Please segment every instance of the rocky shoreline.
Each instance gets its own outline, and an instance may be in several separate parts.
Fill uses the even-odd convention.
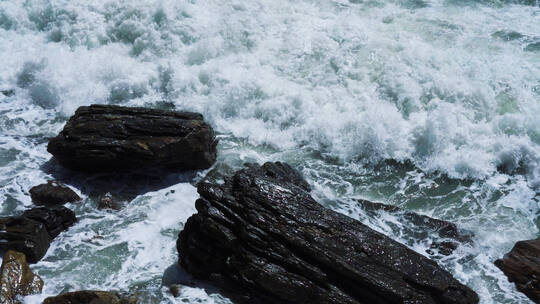
[[[222,183],[210,178],[202,179],[197,186],[200,197],[195,203],[197,212],[188,219],[178,237],[177,246],[180,266],[196,278],[209,283],[237,303],[479,303],[478,295],[430,259],[353,219],[323,207],[310,195],[311,187],[298,171],[284,163],[270,162],[263,165],[249,164],[243,169],[221,175]],[[204,120],[202,114],[102,105],[93,105],[79,108],[60,133],[49,141],[48,150],[62,166],[86,174],[101,172],[159,169],[167,172],[206,169],[215,164],[217,153],[217,140],[213,129]],[[36,263],[44,257],[52,241],[77,221],[76,214],[63,204],[81,202],[81,196],[56,180],[31,188],[29,193],[36,207],[26,210],[22,214],[0,218],[0,250],[5,252],[1,272],[0,303],[17,304],[19,297],[41,292],[43,281],[31,271],[27,263]],[[512,251],[496,263],[517,287],[535,302],[539,302],[540,286],[538,282],[540,245],[535,241],[519,242]],[[432,231],[446,240],[441,243],[433,243],[431,249],[448,256],[461,244],[472,242],[472,237],[452,223],[418,214],[387,205],[360,200],[357,202],[368,212],[382,212],[397,214],[422,231]],[[66,293],[45,299],[44,304],[93,303],[134,304],[137,298],[115,292],[84,290]],[[116,210],[122,207],[109,193],[101,193],[98,208]]]

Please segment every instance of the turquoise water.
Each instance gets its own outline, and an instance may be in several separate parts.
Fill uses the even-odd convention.
[[[322,204],[353,217],[425,254],[433,235],[420,240],[394,216],[368,214],[354,201],[363,197],[454,222],[474,234],[473,243],[459,247],[451,256],[433,257],[460,280],[479,293],[482,303],[530,303],[493,264],[519,240],[539,237],[540,179],[540,6],[537,1],[390,0],[342,1],[171,1],[36,1],[0,1],[0,91],[12,90],[0,96],[0,215],[12,215],[32,206],[27,189],[59,174],[50,168],[46,139],[58,133],[78,106],[96,103],[200,111],[220,134],[219,164],[238,169],[243,162],[286,161],[301,170],[314,189],[313,194]],[[161,187],[149,186],[144,192],[127,180],[100,187],[112,192],[132,192],[122,197],[127,206],[119,212],[99,211],[92,188],[97,178],[63,175],[63,179],[84,197],[83,204],[71,205],[81,220],[56,240],[44,260],[32,267],[45,279],[44,295],[27,297],[27,303],[37,303],[46,296],[82,288],[114,289],[136,293],[147,303],[224,303],[228,300],[196,288],[184,287],[180,298],[173,299],[161,285],[162,272],[176,262],[175,240],[186,219],[193,213],[197,192],[190,181],[195,176],[171,176]]]

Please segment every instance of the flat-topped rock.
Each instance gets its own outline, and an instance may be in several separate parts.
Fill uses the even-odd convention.
[[[197,187],[201,198],[196,201],[197,213],[189,218],[179,236],[177,244],[180,265],[198,279],[205,280],[218,287],[237,302],[248,303],[417,303],[478,303],[478,295],[455,279],[435,262],[357,221],[320,205],[310,195],[300,174],[287,165],[280,163],[267,163],[262,166],[251,165],[226,178],[224,183],[219,184],[203,180]]]
[[[187,112],[175,112],[133,107],[125,107],[109,105],[93,105],[80,107],[68,121],[59,135],[49,141],[48,150],[62,165],[74,169],[87,171],[136,170],[148,168],[160,168],[172,170],[192,170],[209,168],[215,161],[217,141],[212,128],[203,119],[202,114]]]
[[[536,239],[534,240],[527,240],[517,242],[511,251],[506,254],[502,259],[495,261],[495,265],[501,269],[508,278],[510,282],[514,282],[518,290],[522,292],[536,303],[540,303],[540,239]]]

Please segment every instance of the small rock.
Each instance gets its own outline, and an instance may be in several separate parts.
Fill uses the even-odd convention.
[[[454,250],[456,250],[459,245],[457,242],[447,241],[435,241],[431,243],[430,248],[425,251],[429,254],[432,255],[436,254],[435,249],[439,253],[443,255],[448,256],[452,254]]]
[[[10,97],[14,95],[15,93],[16,92],[12,89],[9,89],[5,90],[0,90],[0,94],[1,93],[7,97]]]
[[[535,42],[527,45],[524,50],[530,52],[536,52],[540,51],[540,42]]]
[[[518,290],[522,292],[536,303],[540,303],[540,238],[538,239],[521,241],[517,242],[510,252],[506,254],[503,258],[495,261],[495,265],[503,271],[508,278],[510,282],[514,282]]]
[[[43,304],[137,304],[137,299],[130,297],[126,297],[114,292],[87,290],[85,291],[78,291],[65,293],[54,297],[49,297],[44,300]]]
[[[20,252],[9,250],[3,257],[2,265],[0,271],[0,303],[5,304],[17,304],[22,303],[15,298],[18,296],[24,296],[41,293],[43,286],[43,282],[41,278],[33,273],[27,264],[25,255]]]
[[[0,251],[14,250],[24,253],[29,263],[37,263],[45,254],[50,246],[51,238],[44,224],[38,221],[21,216],[16,216],[14,217],[0,218]]]
[[[62,205],[69,202],[74,202],[82,199],[72,190],[68,187],[62,184],[55,181],[49,181],[45,184],[43,184],[33,187],[29,191],[33,202],[37,205],[53,206]]]
[[[98,202],[98,209],[102,210],[103,209],[119,210],[121,209],[121,205],[117,202],[114,200],[113,196],[109,193],[107,193],[100,198]]]
[[[408,234],[412,235],[418,239],[422,239],[429,238],[430,233],[437,235],[444,240],[430,242],[430,249],[426,250],[428,254],[433,255],[437,252],[443,255],[450,255],[458,247],[460,243],[468,243],[472,242],[472,235],[469,231],[460,230],[454,223],[420,214],[402,209],[396,206],[372,202],[365,200],[357,200],[360,205],[369,213],[378,212],[382,212],[392,214],[398,217],[400,221],[408,230]]]
[[[75,213],[71,210],[63,206],[53,207],[55,208],[40,207],[34,208],[24,211],[21,216],[40,222],[45,225],[46,228],[51,237],[54,238],[63,231],[67,229],[71,226],[76,222],[76,218]]]
[[[174,297],[176,298],[177,297],[180,295],[180,290],[181,286],[176,284],[174,284],[169,286],[169,290],[173,296]]]

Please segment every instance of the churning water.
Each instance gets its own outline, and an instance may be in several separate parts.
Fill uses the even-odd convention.
[[[0,0],[0,123],[0,189],[1,215],[13,215],[32,205],[28,189],[53,177],[47,167],[50,156],[46,151],[47,138],[55,135],[78,106],[101,103],[195,111],[201,112],[220,134],[219,162],[235,168],[247,161],[285,160],[303,172],[314,188],[314,195],[324,205],[354,217],[427,255],[428,242],[417,238],[392,215],[368,216],[354,199],[367,198],[450,221],[474,233],[473,243],[459,247],[450,257],[434,256],[445,269],[479,293],[482,303],[530,303],[492,263],[511,248],[517,240],[539,237],[540,217],[540,4],[535,0],[262,0],[254,1],[100,0]],[[77,289],[115,289],[138,294],[144,303],[228,303],[225,298],[186,286],[175,300],[162,285],[163,271],[176,262],[175,239],[186,219],[194,212],[194,201],[198,196],[192,183],[180,182],[137,193],[120,212],[98,211],[92,192],[83,192],[84,202],[68,206],[76,211],[80,221],[56,239],[43,260],[32,267],[45,281],[44,295],[26,297],[26,303],[38,303],[46,296]],[[70,183],[80,189],[87,182]]]

